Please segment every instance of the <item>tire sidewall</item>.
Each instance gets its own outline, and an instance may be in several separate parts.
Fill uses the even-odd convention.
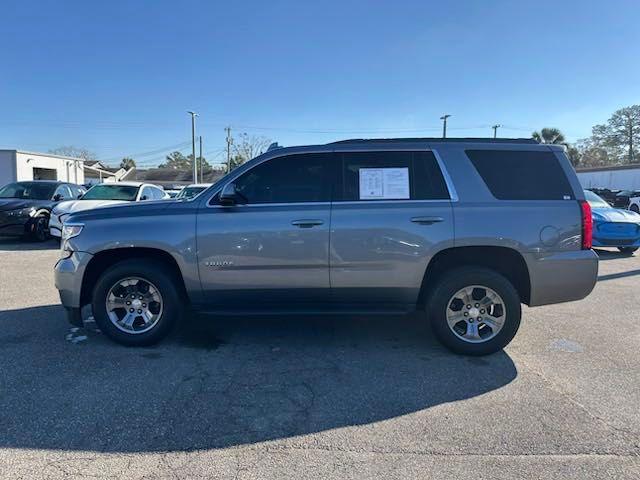
[[[47,234],[46,230],[48,225],[48,218],[46,215],[40,214],[33,219],[33,230],[29,236],[30,240],[37,242],[43,242],[47,240]]]
[[[503,276],[492,270],[481,268],[466,267],[454,270],[444,275],[439,281],[429,298],[427,305],[427,314],[435,334],[446,347],[457,353],[468,355],[486,355],[501,350],[512,340],[519,328],[521,316],[521,305],[519,295],[511,283]],[[453,295],[461,289],[471,285],[483,285],[493,290],[503,299],[506,310],[506,317],[504,325],[498,334],[490,340],[480,343],[471,343],[458,338],[448,325],[446,315],[449,301]]]
[[[149,261],[139,260],[121,261],[109,268],[99,277],[94,288],[92,296],[92,306],[94,319],[103,333],[116,342],[129,346],[144,346],[156,343],[166,336],[177,322],[181,314],[182,308],[182,300],[177,292],[172,274],[166,269]],[[155,326],[149,331],[138,334],[132,334],[122,331],[113,324],[107,314],[105,303],[108,292],[115,283],[125,278],[134,276],[149,281],[159,289],[163,302],[163,311],[161,317]]]

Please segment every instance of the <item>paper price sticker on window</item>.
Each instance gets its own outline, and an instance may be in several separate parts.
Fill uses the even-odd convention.
[[[409,176],[408,168],[363,168],[359,169],[359,198],[362,200],[379,199],[410,199]]]

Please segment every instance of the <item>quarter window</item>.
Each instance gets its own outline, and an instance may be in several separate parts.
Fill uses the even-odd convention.
[[[567,200],[575,198],[570,184],[554,153],[550,151],[519,151],[497,150],[466,150],[467,155],[495,198],[502,200]]]
[[[341,195],[336,200],[348,201],[371,200],[445,200],[450,198],[442,173],[432,152],[428,151],[405,151],[399,152],[383,151],[381,152],[352,152],[341,154],[342,162]]]
[[[319,153],[317,154],[303,154],[280,157],[266,161],[256,166],[235,180],[236,191],[243,196],[248,204],[285,203],[318,202],[327,202],[331,200],[332,183],[330,179],[330,173],[333,157],[332,153]]]

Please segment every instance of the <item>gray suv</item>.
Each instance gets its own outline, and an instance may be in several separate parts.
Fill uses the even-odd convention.
[[[72,324],[81,325],[80,307],[90,305],[99,328],[112,339],[126,345],[149,345],[164,338],[186,309],[215,314],[314,314],[325,313],[386,314],[424,310],[439,340],[450,349],[463,354],[480,355],[495,352],[509,343],[519,328],[522,303],[532,306],[577,300],[589,295],[597,279],[598,260],[591,248],[591,214],[580,185],[562,147],[527,140],[443,139],[347,140],[324,145],[274,149],[246,163],[192,199],[110,207],[72,214],[63,226],[62,256],[55,268],[55,283]]]

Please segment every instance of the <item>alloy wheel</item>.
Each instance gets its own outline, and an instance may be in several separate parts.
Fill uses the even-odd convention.
[[[148,331],[155,327],[162,315],[164,305],[161,293],[155,285],[147,280],[137,277],[127,277],[116,282],[108,291],[105,304],[108,317],[115,327],[129,334],[140,334]]]
[[[482,285],[471,285],[461,289],[452,296],[447,304],[446,318],[448,326],[457,337],[469,343],[482,343],[490,340],[498,334],[504,325],[506,318],[506,309],[504,301],[494,290]]]

